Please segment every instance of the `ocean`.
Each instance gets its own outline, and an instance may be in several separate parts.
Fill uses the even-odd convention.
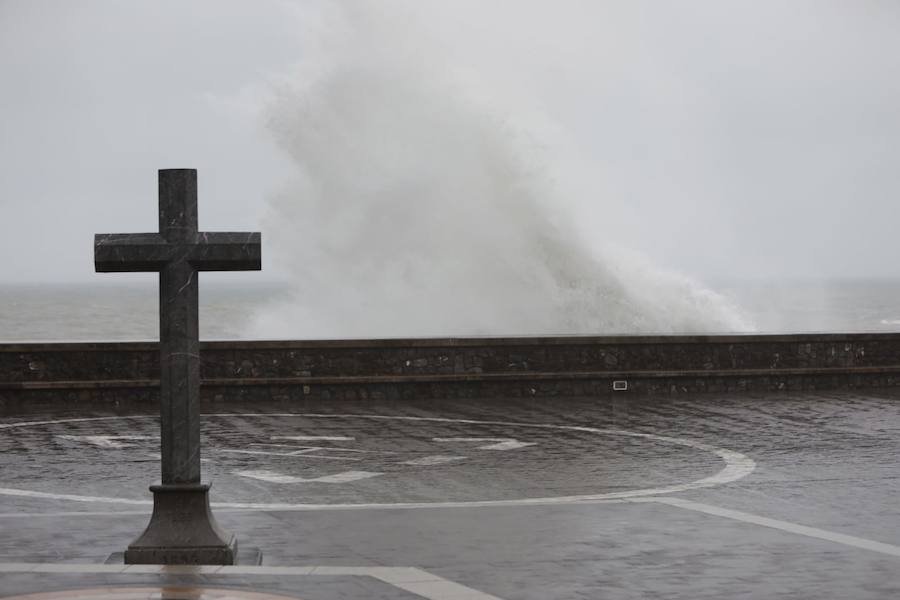
[[[138,284],[8,284],[0,286],[0,341],[86,341],[158,339],[158,300],[155,280]],[[840,332],[900,332],[900,280],[823,280],[819,281],[744,282],[719,284],[712,289],[725,297],[759,333]],[[304,335],[303,324],[287,320],[276,336],[270,326],[262,333],[256,324],[263,317],[270,317],[294,296],[288,286],[274,283],[241,285],[230,283],[200,283],[200,330],[202,340],[250,339],[293,339],[339,337],[373,337],[366,331],[341,330],[332,332],[318,330],[316,336]],[[518,335],[523,331],[479,330],[472,335]],[[586,334],[615,333],[634,333],[626,328],[618,330],[576,332]],[[422,333],[423,337],[442,334],[438,327]],[[390,330],[383,330],[378,337],[392,337]],[[562,333],[573,333],[571,327]]]

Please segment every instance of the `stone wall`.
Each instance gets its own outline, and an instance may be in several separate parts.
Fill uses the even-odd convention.
[[[228,399],[292,401],[309,398],[346,399],[606,395],[612,393],[613,381],[628,381],[628,393],[660,393],[839,389],[900,386],[900,334],[817,334],[806,335],[551,337],[372,340],[204,342],[202,346],[202,395],[209,400]],[[0,345],[0,401],[5,404],[27,400],[68,401],[152,401],[156,396],[159,372],[157,343],[41,343]]]

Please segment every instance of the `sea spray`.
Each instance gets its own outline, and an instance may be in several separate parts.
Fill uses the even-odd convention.
[[[750,325],[723,298],[681,276],[657,270],[631,252],[587,236],[578,224],[578,199],[567,196],[559,176],[573,172],[540,136],[541,128],[497,100],[485,78],[461,68],[431,40],[414,36],[403,2],[344,4],[343,27],[325,28],[320,52],[310,52],[293,84],[282,86],[271,108],[269,126],[277,142],[296,167],[295,178],[270,198],[263,229],[274,259],[289,278],[291,297],[266,306],[253,320],[248,336],[306,338],[747,331]],[[612,207],[617,198],[601,199]]]

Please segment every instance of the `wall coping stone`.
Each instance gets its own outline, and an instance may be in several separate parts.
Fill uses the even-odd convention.
[[[283,378],[213,378],[201,380],[201,386],[278,386],[301,385],[353,385],[407,383],[442,383],[488,381],[521,381],[607,379],[625,380],[692,377],[697,378],[731,378],[774,377],[820,375],[857,375],[900,374],[900,365],[882,367],[851,367],[700,370],[586,371],[560,372],[520,372],[460,374],[298,377]],[[135,379],[127,380],[28,381],[0,382],[0,390],[109,389],[154,388],[159,386],[159,379]]]
[[[900,342],[900,332],[880,333],[865,333],[739,334],[670,335],[549,336],[545,337],[526,336],[443,338],[330,339],[326,340],[245,340],[201,341],[201,349],[216,350],[253,349],[366,348],[418,348],[518,346],[680,344],[822,343],[843,341],[850,342],[868,342],[873,341]],[[158,349],[158,341],[92,341],[88,342],[0,342],[0,352],[32,352],[149,351]]]

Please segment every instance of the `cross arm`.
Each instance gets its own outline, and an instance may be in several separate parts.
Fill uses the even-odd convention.
[[[94,240],[94,259],[96,272],[122,272],[145,271],[159,271],[162,266],[171,259],[171,248],[159,233],[137,233],[135,234],[96,234]]]
[[[197,241],[191,248],[188,258],[189,262],[198,270],[205,271],[261,270],[261,234],[257,232],[202,232],[197,234]]]
[[[95,271],[103,272],[160,271],[166,264],[176,260],[186,260],[198,271],[261,270],[261,235],[257,232],[201,232],[184,242],[171,242],[158,233],[118,234],[96,234],[94,243]]]

